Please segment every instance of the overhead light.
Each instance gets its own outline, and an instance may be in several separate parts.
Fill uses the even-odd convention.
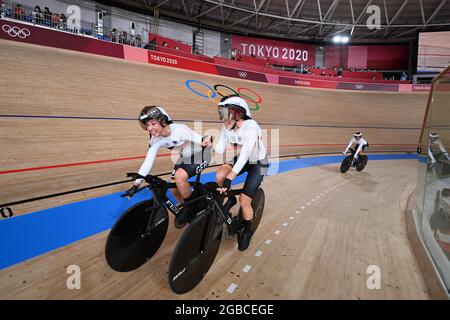
[[[340,43],[342,39],[343,38],[339,35],[337,35],[333,37],[333,42],[336,43]]]
[[[350,38],[349,36],[343,35],[345,36],[341,35],[337,35],[333,37],[332,41],[337,44],[344,44],[349,42]]]

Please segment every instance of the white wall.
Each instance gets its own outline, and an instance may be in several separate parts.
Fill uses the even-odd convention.
[[[147,42],[148,40],[148,33],[151,29],[149,24],[146,22],[150,21],[150,17],[146,17],[144,14],[139,14],[124,10],[116,8],[111,8],[111,28],[115,28],[119,31],[123,31],[130,32],[130,26],[131,22],[135,22],[136,35],[141,35],[142,41]]]
[[[167,37],[172,39],[179,40],[192,45],[193,35],[193,31],[195,28],[191,26],[182,24],[175,22],[160,19],[158,29],[158,34],[164,37]]]
[[[209,56],[213,56],[220,55],[221,53],[221,33],[216,31],[208,30],[204,30],[204,54]]]

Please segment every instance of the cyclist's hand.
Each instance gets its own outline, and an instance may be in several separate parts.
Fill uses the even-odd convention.
[[[345,151],[341,153],[344,155],[346,155],[347,151]]]
[[[137,192],[138,188],[138,186],[134,185],[132,187],[123,194],[122,193],[121,197],[126,197],[130,198]]]
[[[208,136],[204,137],[204,138],[201,145],[204,147],[208,147],[212,145],[212,138],[211,136]]]
[[[358,157],[359,156],[355,154],[353,158],[356,160]]]
[[[223,183],[223,186],[221,188],[217,188],[217,191],[221,192],[219,193],[221,194],[225,193],[229,190],[231,189],[231,180],[227,178],[226,178]]]

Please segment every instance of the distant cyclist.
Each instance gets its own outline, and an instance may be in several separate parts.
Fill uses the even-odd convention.
[[[192,192],[188,180],[207,167],[210,159],[205,159],[202,150],[202,146],[206,147],[211,145],[211,137],[203,137],[195,132],[187,126],[183,124],[176,124],[172,122],[169,116],[163,108],[158,106],[146,106],[142,110],[139,116],[139,122],[142,128],[150,133],[150,145],[145,160],[139,170],[139,174],[143,176],[148,175],[153,165],[159,149],[162,148],[174,149],[179,152],[180,157],[174,167],[171,177],[172,181],[176,183],[177,188],[171,190],[177,200],[187,202],[193,199]],[[201,209],[197,203],[192,205],[184,207],[176,217],[176,221],[179,226],[185,225],[196,211]],[[137,179],[125,195],[131,197],[138,189],[143,180]]]
[[[430,159],[431,165],[434,165],[436,162],[436,157],[446,160],[450,160],[448,153],[443,144],[438,133],[434,132],[430,132],[429,135],[428,151],[428,155]]]
[[[348,151],[352,145],[355,145],[355,149],[356,151],[354,155],[354,160],[358,159],[359,155],[363,153],[369,146],[368,142],[362,138],[362,133],[360,132],[355,132],[353,137],[350,141],[347,147],[343,153],[345,155]]]
[[[248,173],[244,184],[243,191],[239,198],[239,202],[243,215],[242,232],[238,232],[238,249],[242,251],[248,248],[252,235],[251,226],[251,222],[253,218],[253,209],[251,205],[252,199],[255,195],[268,169],[269,165],[266,155],[266,151],[262,141],[262,136],[261,129],[255,120],[251,119],[250,110],[245,100],[236,95],[233,95],[222,98],[218,106],[219,117],[223,124],[220,138],[215,148],[216,153],[223,154],[228,143],[233,145],[242,147],[239,154],[230,161],[220,167],[216,174],[216,181],[221,188],[219,189],[221,193],[230,189],[232,181],[235,177],[246,172]]]

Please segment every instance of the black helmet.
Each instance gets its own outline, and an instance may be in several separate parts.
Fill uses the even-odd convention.
[[[140,113],[139,118],[139,123],[141,127],[145,130],[147,130],[146,125],[148,121],[153,119],[158,121],[163,127],[168,124],[171,124],[172,122],[166,111],[161,107],[157,106],[145,106]]]
[[[355,132],[354,135],[355,138],[361,138],[362,137],[362,133],[360,132]]]

